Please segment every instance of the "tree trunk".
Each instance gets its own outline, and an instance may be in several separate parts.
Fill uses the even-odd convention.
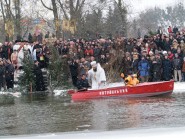
[[[57,6],[56,1],[57,0],[52,0],[53,11],[54,19],[56,33],[56,37],[59,38],[61,37],[61,27],[59,19]]]
[[[21,11],[20,7],[21,9],[20,4],[20,0],[14,0],[15,10],[15,19],[16,17],[15,22],[15,29],[16,35],[15,33],[16,37],[20,36],[18,37],[22,36],[21,25],[20,23],[21,19]]]

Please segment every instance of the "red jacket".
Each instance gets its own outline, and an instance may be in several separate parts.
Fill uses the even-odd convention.
[[[85,51],[85,55],[88,56],[93,56],[94,52],[93,49],[86,49]]]
[[[168,29],[168,33],[173,33],[172,28],[170,26]]]
[[[172,61],[174,57],[174,54],[172,53],[169,55],[168,56],[169,60]]]

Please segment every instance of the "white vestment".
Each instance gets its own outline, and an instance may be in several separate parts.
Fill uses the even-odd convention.
[[[13,46],[13,50],[19,50],[19,51],[20,52],[16,52],[18,53],[18,61],[17,65],[20,66],[24,65],[23,64],[22,62],[24,58],[24,50],[28,50],[29,45],[24,45],[24,48],[19,49],[21,50],[18,49],[20,48],[20,45],[16,44]]]
[[[106,82],[106,78],[104,69],[101,67],[99,63],[97,65],[97,71],[95,71],[97,72],[93,71],[93,68],[88,71],[88,78],[89,82],[91,85],[92,89],[98,89],[102,87],[102,82],[106,83],[104,82]]]
[[[24,57],[24,54],[23,49],[22,47],[19,51],[20,45],[16,44],[13,46],[13,50],[19,50],[18,55],[18,61],[17,65],[20,66],[22,66],[22,61]]]

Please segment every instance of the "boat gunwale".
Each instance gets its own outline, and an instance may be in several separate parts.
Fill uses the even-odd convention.
[[[117,89],[124,88],[122,89],[127,88],[134,88],[138,87],[147,86],[158,84],[171,83],[173,83],[173,89],[174,87],[174,80],[170,80],[172,81],[165,81],[157,82],[153,82],[141,83],[135,86],[124,86],[110,87],[99,89],[95,89],[84,91],[78,91],[80,92],[77,91],[72,94],[72,95],[78,93],[76,94],[83,93],[88,93],[100,91],[103,91],[111,89]]]

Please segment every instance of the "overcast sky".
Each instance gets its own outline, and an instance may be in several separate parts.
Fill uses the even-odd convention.
[[[131,19],[135,18],[136,17],[143,11],[150,8],[158,6],[156,7],[159,7],[164,8],[168,6],[172,6],[180,2],[184,4],[185,6],[185,0],[124,0],[124,1],[128,7],[129,11],[130,12],[128,12],[131,17]],[[48,11],[46,15],[47,19],[48,17],[49,16],[53,18],[53,13],[49,11]],[[46,5],[50,5],[46,2],[50,2],[48,0],[43,0],[48,4]],[[107,12],[107,8],[104,12],[106,16]],[[87,0],[87,1],[91,1],[92,4],[92,1],[91,0]],[[94,0],[95,3],[96,0]],[[111,1],[113,0],[109,0]],[[40,7],[39,5],[38,7]]]
[[[158,6],[156,7],[159,7],[164,8],[168,6],[172,6],[180,2],[182,2],[185,6],[185,0],[125,0],[128,5],[130,5],[129,8],[129,10],[132,14],[137,15],[142,11],[150,8]]]

